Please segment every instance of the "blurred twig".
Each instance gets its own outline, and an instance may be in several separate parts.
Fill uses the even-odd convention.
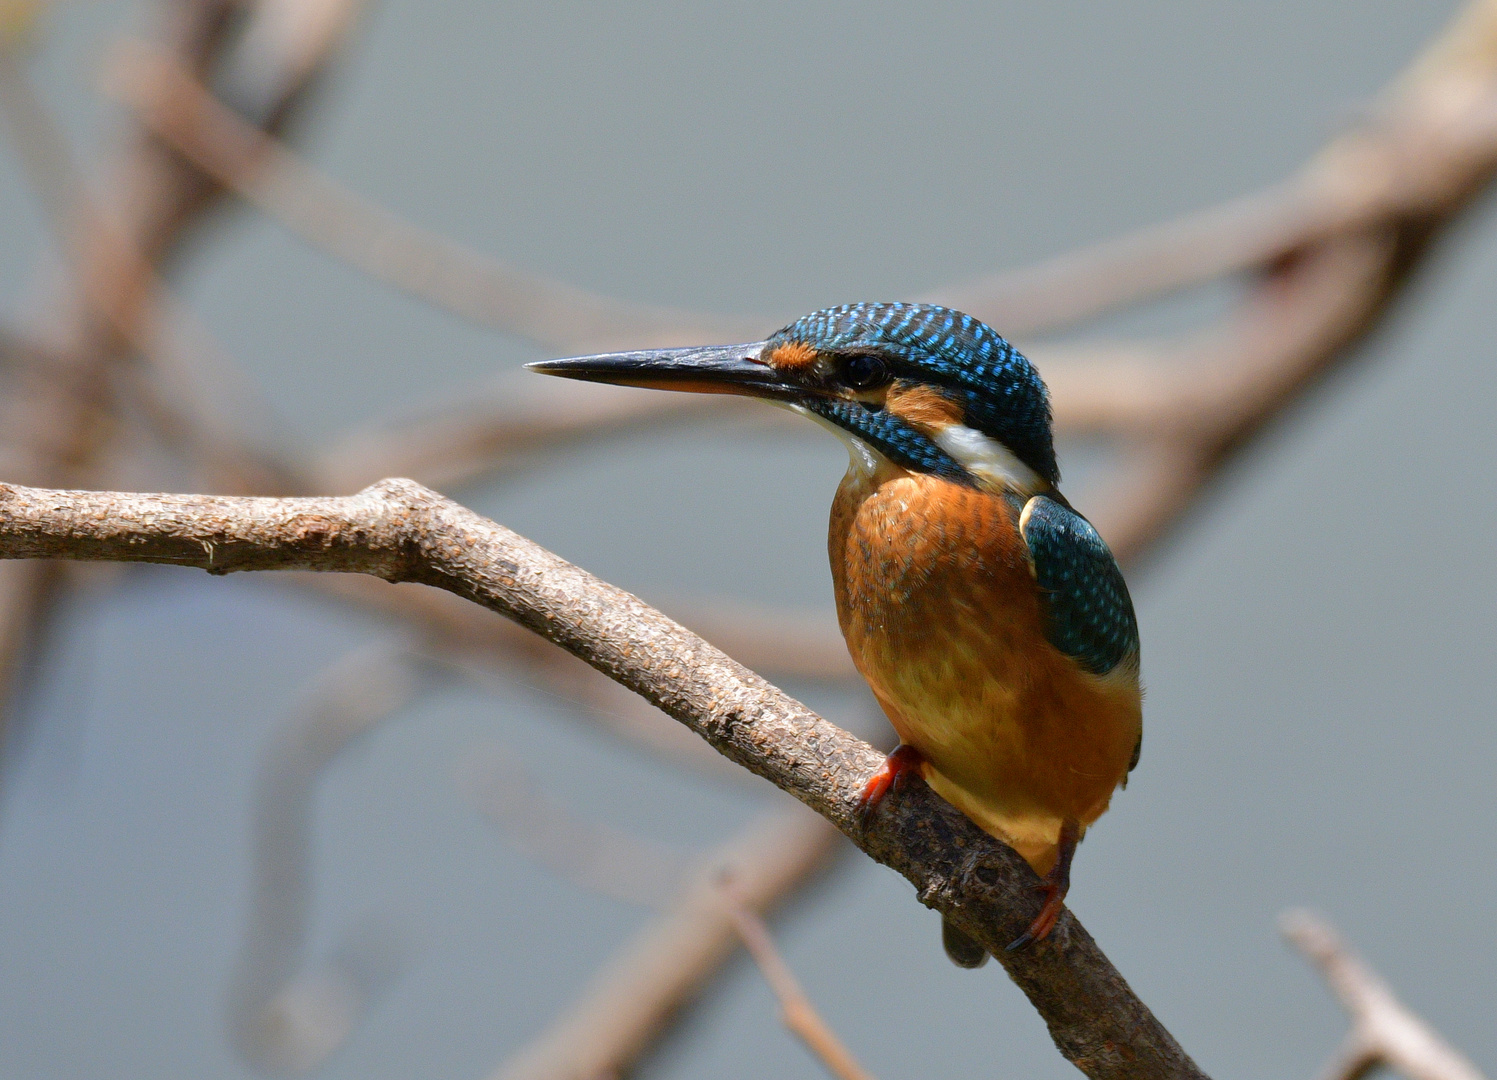
[[[1115,353],[1100,348],[1068,371],[1065,364],[1046,365],[1042,348],[1036,356],[1055,385],[1057,420],[1071,426],[1115,431],[1125,435],[1130,481],[1094,514],[1099,528],[1125,559],[1142,551],[1188,506],[1222,464],[1377,326],[1438,233],[1488,184],[1497,166],[1497,2],[1473,2],[1388,91],[1365,124],[1329,144],[1298,179],[1301,203],[1322,208],[1306,217],[1296,242],[1281,248],[1237,305],[1215,324],[1178,342],[1154,344],[1150,363],[1135,344]]]
[[[112,380],[122,352],[119,337],[84,298],[107,297],[108,309],[127,325],[136,324],[131,308],[143,299],[139,280],[109,242],[78,231],[77,189],[65,145],[31,92],[10,37],[0,47],[0,107],[24,169],[43,196],[50,220],[58,223],[64,253],[77,242],[70,301],[58,307],[47,347],[34,350],[28,377],[13,383],[0,406],[0,452],[10,477],[37,483],[85,483],[118,429],[121,413]],[[120,192],[121,231],[139,241],[138,250],[164,251],[182,219],[180,174],[149,144],[136,140],[121,157],[111,188]],[[65,576],[55,564],[0,569],[0,718],[8,713],[19,673],[33,654]],[[184,60],[196,67],[212,46],[227,0],[187,3],[179,1],[166,5],[163,36]]]
[[[81,317],[148,362],[146,371],[124,365],[114,376],[148,413],[154,430],[187,460],[206,472],[210,487],[283,494],[294,489],[290,465],[276,458],[243,427],[253,395],[208,334],[170,293],[153,268],[134,247],[88,189],[58,129],[13,56],[0,49],[0,100],[17,153],[67,263]],[[235,401],[226,400],[231,387]]]
[[[1323,149],[1298,176],[1259,193],[1021,270],[940,291],[939,298],[1021,336],[1073,324],[1111,308],[1236,272],[1269,267],[1290,256],[1349,234],[1445,222],[1489,181],[1497,154],[1497,5],[1487,0],[1467,3],[1448,26],[1383,93],[1363,121]]]
[[[1311,911],[1301,910],[1286,912],[1280,919],[1281,932],[1318,968],[1351,1017],[1353,1026],[1337,1055],[1321,1074],[1320,1080],[1359,1080],[1377,1067],[1390,1068],[1413,1080],[1485,1080],[1477,1068],[1402,1004],[1387,986],[1351,949],[1328,923]]]
[[[873,1080],[872,1075],[865,1070],[821,1017],[774,945],[773,939],[763,920],[739,900],[734,882],[728,879],[720,883],[724,903],[738,935],[779,1002],[782,1021],[823,1064],[832,1075],[840,1080]]]
[[[355,575],[308,575],[293,580],[306,587],[387,617],[401,627],[421,634],[421,647],[448,665],[497,672],[536,692],[566,704],[568,713],[664,760],[723,779],[742,780],[742,773],[657,709],[566,653],[501,617],[444,592],[411,585],[388,588],[382,583]]]
[[[522,462],[537,462],[564,447],[701,419],[747,415],[762,420],[753,403],[722,396],[673,395],[595,386],[576,394],[560,393],[526,373],[509,372],[465,393],[460,403],[434,407],[411,417],[380,421],[339,437],[313,457],[307,470],[316,482],[310,490],[349,492],[389,475],[402,475],[442,488],[469,483]]]
[[[115,463],[109,459],[127,412],[121,393],[132,393],[164,439],[198,458],[196,464],[231,473],[224,486],[283,491],[279,466],[239,433],[233,410],[212,407],[203,387],[222,392],[227,382],[223,366],[206,373],[201,363],[212,350],[204,334],[189,333],[182,344],[198,353],[191,362],[176,362],[178,353],[156,330],[166,321],[181,331],[191,323],[179,308],[160,313],[159,271],[212,201],[217,186],[173,151],[127,122],[113,140],[121,145],[98,188],[112,195],[107,207],[89,198],[62,140],[26,81],[14,34],[37,8],[23,3],[9,14],[23,18],[0,41],[0,96],[14,145],[47,210],[70,270],[69,296],[51,315],[43,363],[0,404],[0,452],[8,478],[36,483],[79,484],[107,480]],[[236,37],[231,22],[257,42],[258,62],[240,61],[237,71],[258,73],[263,122],[273,131],[300,102],[346,23],[333,9],[354,10],[346,0],[281,0],[247,4],[240,0],[163,0],[156,9],[160,47],[185,69],[209,78],[235,66]],[[0,567],[0,715],[64,578],[55,564]],[[161,377],[146,381],[127,363],[133,353],[157,357]],[[300,3],[302,14],[284,17]]]
[[[309,87],[321,78],[343,46],[366,5],[366,0],[253,0],[246,24],[213,80],[222,95],[243,116],[252,118],[254,127],[261,132],[282,128],[289,112],[304,100]]]
[[[743,904],[758,912],[770,908],[827,862],[839,835],[825,820],[797,806],[762,818],[708,857],[688,887],[680,891],[669,909],[646,925],[597,973],[572,1007],[495,1072],[491,1080],[559,1080],[622,1075],[634,1065],[677,1013],[698,995],[699,988],[734,952],[736,929],[721,896],[720,879],[730,873]]]
[[[419,678],[406,651],[380,645],[354,651],[326,669],[276,734],[262,763],[255,799],[252,890],[245,932],[229,991],[228,1014],[231,1042],[247,1063],[269,1072],[304,1072],[319,1064],[347,1039],[381,985],[393,978],[397,950],[387,935],[367,930],[314,970],[300,974],[312,903],[314,798],[323,772],[356,740],[412,700]]]
[[[508,331],[552,346],[583,352],[615,348],[753,339],[754,325],[730,318],[710,318],[682,311],[628,304],[513,268],[402,220],[378,206],[338,186],[216,101],[189,73],[164,54],[136,45],[116,55],[111,81],[115,94],[128,101],[151,128],[178,148],[205,171],[316,246],[376,278],[477,323]]]
[[[721,945],[708,916],[696,901],[704,883],[715,883],[730,926],[741,939],[780,1001],[783,1021],[834,1074],[844,1080],[871,1080],[818,1014],[775,948],[764,922],[740,899],[733,873],[750,873],[750,890],[762,905],[774,899],[765,894],[766,874],[787,884],[812,871],[821,862],[806,857],[825,844],[802,814],[772,814],[759,826],[759,837],[740,838],[702,860],[691,884],[682,889],[687,864],[685,856],[603,823],[580,821],[545,798],[509,754],[494,749],[461,767],[458,781],[469,797],[530,858],[583,888],[624,901],[675,910],[645,933],[656,937],[663,927],[680,934],[692,921],[697,949],[672,953],[680,964],[700,963]],[[628,993],[640,1022],[657,1023],[660,1015],[685,1003],[691,996],[691,982],[663,980],[653,986],[634,980],[620,982],[619,996]],[[611,1072],[627,1067],[641,1048],[599,1046]],[[568,1032],[589,1023],[599,1010],[616,1011],[615,1004],[593,1002],[563,1025]],[[756,852],[756,845],[776,852],[780,865],[768,862]],[[538,1077],[548,1068],[543,1055],[530,1061]],[[567,1075],[576,1062],[556,1063],[555,1075]]]

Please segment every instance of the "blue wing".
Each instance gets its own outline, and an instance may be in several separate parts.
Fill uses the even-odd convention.
[[[1131,598],[1119,567],[1102,538],[1085,518],[1063,503],[1045,496],[1035,496],[1025,505],[1020,521],[1021,532],[1028,546],[1045,613],[1047,640],[1092,674],[1105,674],[1139,653],[1139,640],[1136,618]]]

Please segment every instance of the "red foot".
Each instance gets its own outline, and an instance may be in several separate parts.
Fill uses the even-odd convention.
[[[1050,933],[1064,908],[1064,901],[1066,890],[1048,881],[1038,887],[1046,897],[1040,913],[1022,935],[1007,947],[1007,951],[1017,951],[1045,938]]]
[[[1059,851],[1056,864],[1038,887],[1046,896],[1040,912],[1024,933],[1007,947],[1007,951],[1017,951],[1048,936],[1064,908],[1064,900],[1068,892],[1071,865],[1080,836],[1080,828],[1078,822],[1067,820],[1062,826],[1059,842]]]
[[[886,759],[884,764],[867,782],[858,800],[858,813],[861,821],[865,823],[889,793],[901,786],[907,775],[912,772],[918,775],[922,761],[920,754],[911,746],[900,744]]]

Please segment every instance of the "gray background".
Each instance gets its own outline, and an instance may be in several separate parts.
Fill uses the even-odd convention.
[[[532,269],[630,299],[784,319],[829,302],[914,296],[946,281],[1019,264],[1248,191],[1289,173],[1361,106],[1450,15],[1450,2],[667,4],[624,6],[387,0],[377,5],[301,134],[316,163],[411,219]],[[1497,219],[1482,205],[1441,249],[1393,320],[1346,370],[1275,427],[1133,583],[1144,634],[1148,735],[1141,769],[1081,851],[1071,903],[1125,974],[1205,1068],[1219,1077],[1308,1077],[1344,1034],[1340,1010],[1273,929],[1282,907],[1310,903],[1329,914],[1410,1002],[1489,1073],[1497,1068],[1494,798],[1493,498]],[[385,630],[264,581],[153,570],[70,604],[8,750],[0,819],[0,1076],[246,1076],[223,1038],[223,992],[244,908],[250,785],[269,732],[321,666]],[[322,1076],[478,1078],[560,1009],[645,913],[582,892],[524,861],[454,790],[453,767],[493,737],[518,750],[548,792],[575,808],[684,845],[724,838],[771,794],[674,773],[573,720],[564,706],[517,683],[485,687],[454,682],[389,722],[334,768],[318,800],[317,953],[371,911],[398,919],[421,944],[413,965]],[[830,605],[822,529],[844,452],[824,435],[698,428],[568,452],[502,486],[454,494],[645,598],[729,592],[750,600]],[[320,257],[273,225],[243,213],[186,268],[186,296],[263,388],[289,431],[309,441],[541,355],[522,343],[456,323]],[[854,854],[775,923],[789,959],[835,1028],[878,1076],[1070,1076],[1038,1019],[997,968],[961,973],[940,954],[936,920],[897,876]],[[659,1077],[815,1077],[821,1071],[781,1029],[757,972],[739,961],[647,1065]],[[100,129],[94,74],[107,41],[140,15],[125,3],[66,3],[51,15],[35,74],[83,148]],[[0,152],[0,303],[7,319],[25,322],[45,237],[10,153]],[[1180,324],[1213,303],[1207,294],[1120,321],[1130,327]],[[821,693],[812,702],[845,719],[865,706]]]

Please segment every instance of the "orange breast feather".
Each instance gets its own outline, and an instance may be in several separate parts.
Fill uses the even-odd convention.
[[[829,546],[839,620],[853,659],[904,742],[921,752],[926,782],[986,830],[1017,849],[1041,875],[1053,865],[1061,822],[1070,817],[1086,827],[1105,811],[1113,791],[1124,779],[1142,727],[1137,671],[1125,666],[1099,677],[1084,671],[1046,641],[1039,597],[1013,507],[1000,496],[887,466],[874,476],[849,472],[833,504]]]

